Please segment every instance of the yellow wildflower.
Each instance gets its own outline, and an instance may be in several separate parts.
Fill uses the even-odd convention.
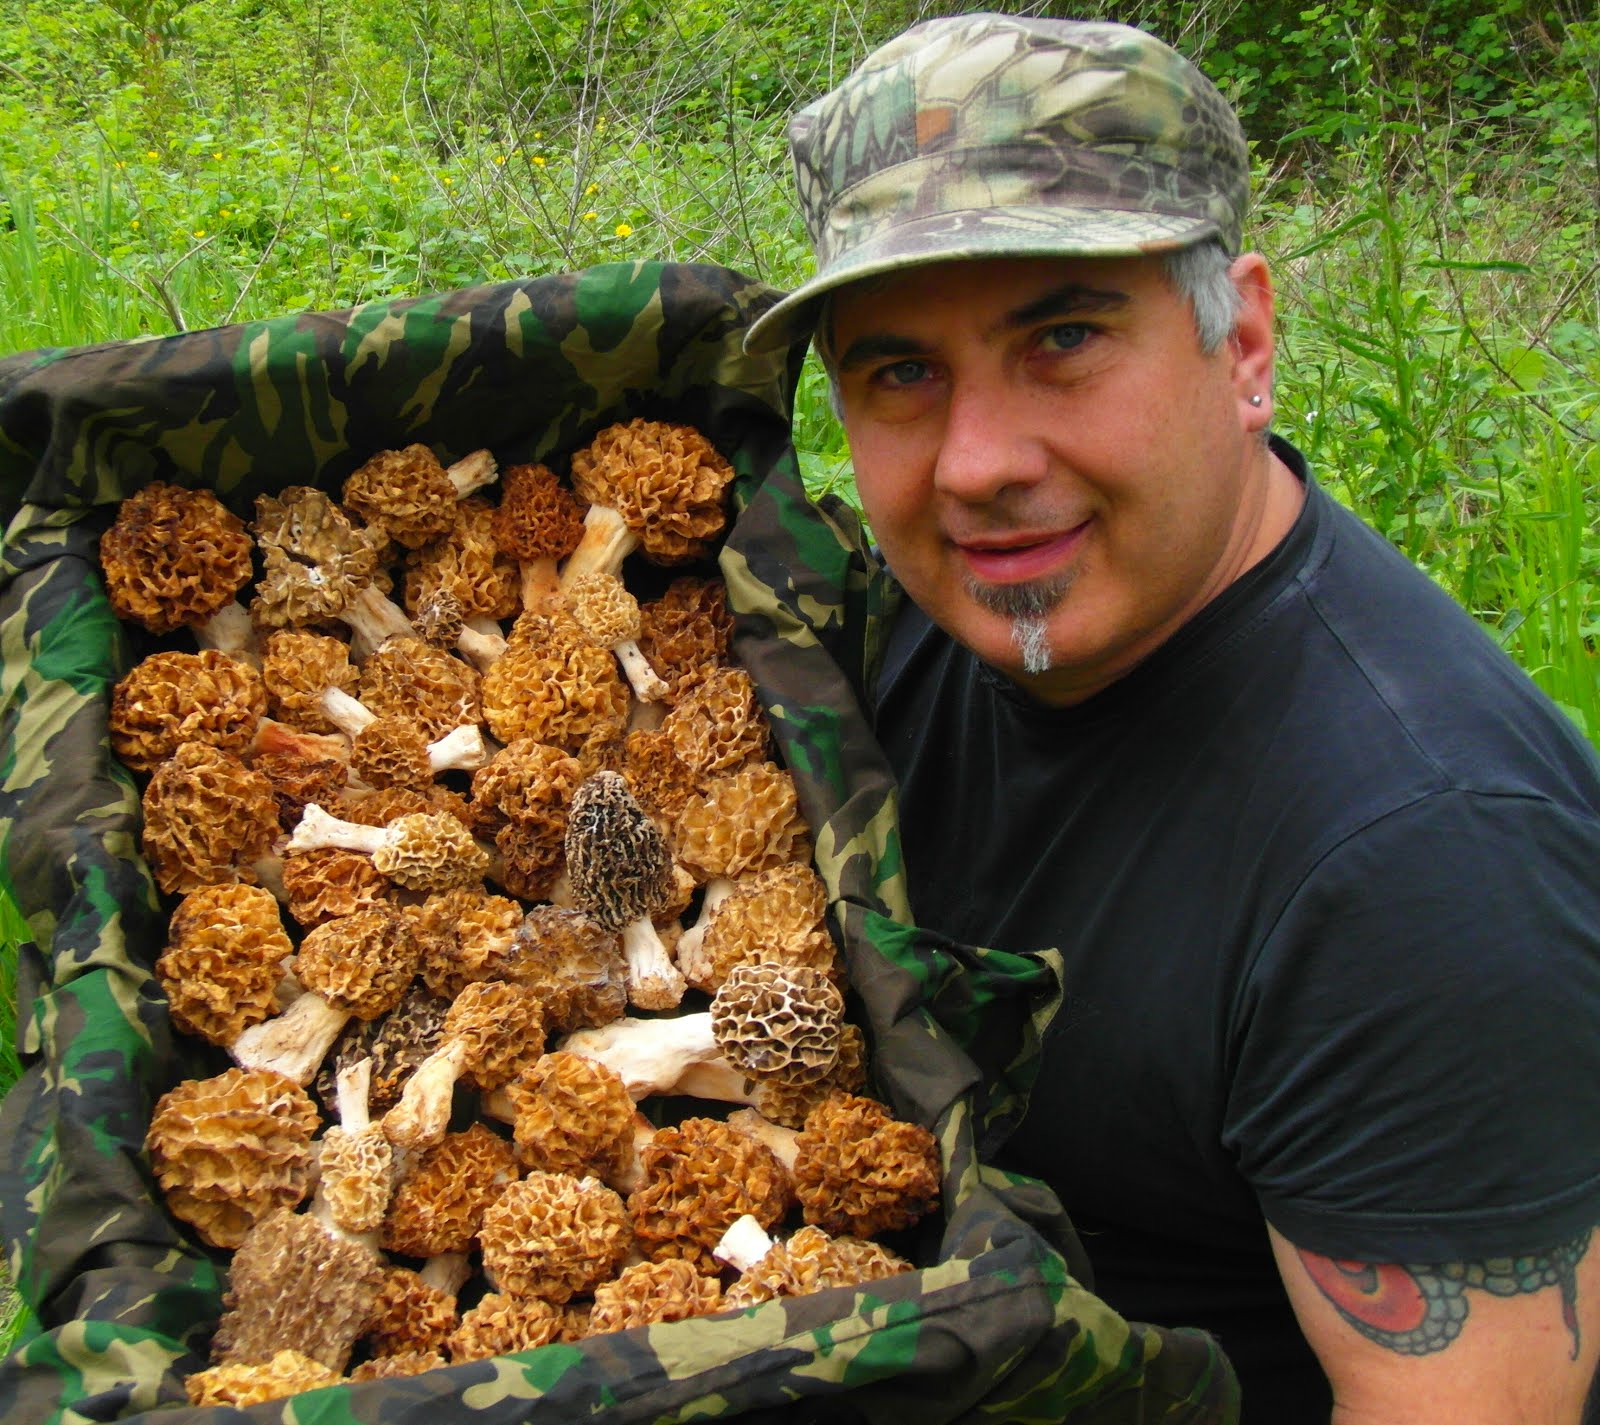
[[[542,156],[536,155],[532,157],[531,161],[535,166],[542,167],[546,166],[546,159]]]
[[[585,190],[585,196],[592,196],[598,192],[598,183],[590,183]]]
[[[598,212],[591,210],[582,214],[583,219],[588,220],[595,220],[598,216]]]
[[[158,150],[152,149],[146,151],[146,158],[155,159],[159,158]]]
[[[624,222],[617,224],[614,230],[616,236],[620,238],[624,238],[630,235],[633,231],[632,226]]]
[[[206,235],[206,230],[202,228],[193,231],[193,236],[197,239],[203,239]]]
[[[506,160],[504,155],[497,154],[494,158],[494,163],[498,166],[503,166]]]

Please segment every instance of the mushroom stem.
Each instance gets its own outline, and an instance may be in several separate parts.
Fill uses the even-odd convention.
[[[342,848],[373,854],[387,844],[390,839],[384,826],[366,826],[340,819],[313,802],[306,805],[300,821],[285,847],[287,853],[329,848]]]
[[[650,919],[646,916],[632,921],[621,930],[622,944],[627,963],[628,998],[638,1008],[656,1010],[676,1008],[681,1002],[687,986]]]
[[[460,500],[493,482],[498,476],[498,464],[489,450],[481,449],[470,453],[444,469]]]
[[[476,770],[486,762],[486,750],[481,732],[477,724],[463,724],[427,746],[427,753],[430,768],[436,775],[447,770]]]
[[[467,1254],[462,1252],[445,1252],[429,1257],[418,1271],[418,1275],[424,1283],[451,1296],[458,1296],[462,1288],[471,1277],[471,1267]]]
[[[307,992],[299,996],[284,1013],[253,1026],[242,1033],[231,1047],[232,1057],[241,1067],[272,1070],[303,1086],[309,1084],[350,1016],[348,1011],[337,1009],[315,993]]]
[[[712,1255],[741,1273],[747,1273],[764,1258],[774,1245],[774,1240],[753,1215],[747,1213],[740,1216],[731,1223],[712,1250]]]
[[[384,1133],[398,1146],[409,1149],[425,1148],[439,1141],[447,1130],[455,1085],[464,1070],[467,1050],[463,1041],[451,1039],[423,1061],[407,1082],[399,1101],[382,1119]]]
[[[318,700],[323,711],[330,721],[347,736],[353,738],[367,726],[376,719],[376,715],[357,699],[339,688],[330,686],[322,691]]]
[[[485,618],[475,618],[464,625],[456,641],[456,648],[481,672],[487,672],[507,651],[507,641],[498,628],[492,626],[492,621]]]
[[[624,639],[613,645],[611,650],[616,657],[623,673],[640,702],[655,702],[666,696],[669,691],[668,685],[656,673],[635,639]]]
[[[591,505],[584,518],[584,533],[579,543],[562,567],[559,579],[560,588],[564,593],[575,579],[587,574],[601,572],[617,575],[628,555],[639,546],[640,539],[617,510],[599,504]]]
[[[679,965],[690,978],[704,977],[699,966],[706,929],[720,904],[732,893],[736,886],[735,880],[728,877],[715,877],[707,882],[700,912],[694,924],[688,928],[680,938],[676,948]]]
[[[587,1057],[607,1065],[621,1078],[635,1100],[669,1091],[691,1064],[715,1058],[720,1053],[709,1010],[659,1019],[625,1018],[600,1027],[575,1031],[557,1044],[555,1048]]]
[[[355,637],[352,643],[352,656],[365,656],[378,650],[389,636],[419,637],[415,627],[400,608],[376,587],[369,584],[349,599],[336,616],[350,627]]]
[[[728,1115],[726,1121],[729,1127],[765,1145],[793,1176],[797,1154],[799,1132],[767,1119],[754,1108],[743,1108]]]
[[[248,662],[259,668],[261,661],[255,629],[246,606],[234,598],[203,623],[194,626],[193,631],[198,647],[202,649],[213,649]]]

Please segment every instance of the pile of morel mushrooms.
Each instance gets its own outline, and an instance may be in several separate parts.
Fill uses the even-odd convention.
[[[109,725],[114,752],[145,781],[143,851],[174,911],[156,971],[177,1029],[224,1049],[232,1067],[173,1087],[156,1105],[146,1144],[169,1209],[207,1243],[234,1253],[211,1365],[187,1379],[195,1404],[247,1404],[338,1381],[395,1375],[882,1277],[911,1265],[875,1238],[905,1230],[937,1203],[940,1158],[933,1136],[865,1096],[864,1036],[845,1016],[844,979],[791,776],[778,765],[750,678],[730,657],[731,624],[721,583],[670,568],[706,560],[724,526],[729,463],[692,427],[636,419],[607,429],[570,458],[570,479],[477,452],[447,468],[423,445],[378,453],[347,479],[340,502],[309,486],[261,497],[248,527],[208,492],[154,483],[124,501],[100,548],[114,610],[158,636],[191,630],[196,651],[154,652],[117,684]]]

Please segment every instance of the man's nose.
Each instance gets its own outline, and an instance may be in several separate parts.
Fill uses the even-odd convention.
[[[940,493],[967,503],[985,503],[998,497],[1008,487],[1032,484],[1042,478],[1048,469],[1046,448],[1036,429],[1038,411],[1026,412],[1025,403],[1001,381],[953,380],[947,400],[941,444],[934,471],[934,486]]]

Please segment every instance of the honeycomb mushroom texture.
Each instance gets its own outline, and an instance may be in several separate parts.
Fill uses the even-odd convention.
[[[520,952],[510,976],[539,991],[544,1006],[546,1029],[552,1035],[610,1023],[623,1016],[627,1003],[627,968],[619,937],[579,911],[547,904],[530,908],[518,933]]]
[[[448,1353],[453,1363],[483,1359],[537,1348],[563,1338],[566,1319],[559,1307],[544,1299],[491,1292],[464,1314],[448,1341]]]
[[[434,891],[479,881],[488,867],[489,857],[458,818],[448,813],[411,813],[396,818],[387,825],[393,837],[373,853],[373,865],[397,884],[415,890]]]
[[[812,1083],[828,1075],[837,1060],[841,1041],[844,1004],[840,991],[823,972],[801,966],[749,964],[735,967],[713,998],[711,1008],[714,1031],[725,1058],[736,1068],[756,1079],[780,1079],[793,1084]]]
[[[486,1271],[495,1290],[517,1297],[538,1297],[557,1305],[591,1291],[618,1270],[634,1245],[628,1212],[619,1194],[593,1179],[535,1172],[508,1187],[486,1211],[479,1239]]]
[[[338,617],[354,595],[378,578],[390,545],[382,530],[363,528],[321,490],[305,486],[290,486],[276,495],[258,495],[252,528],[262,551],[264,567],[249,612],[258,628],[298,627]]]
[[[776,1242],[764,1257],[748,1269],[726,1290],[727,1307],[751,1306],[777,1297],[805,1295],[836,1286],[853,1286],[914,1269],[913,1264],[879,1244],[850,1237],[834,1238],[816,1226],[805,1225],[785,1241]]]
[[[769,1230],[782,1219],[793,1199],[787,1172],[769,1148],[714,1119],[690,1118],[675,1126],[660,1129],[640,1153],[646,1184],[629,1195],[628,1208],[641,1249],[652,1259],[682,1258],[709,1274],[719,1270],[712,1252],[731,1223],[747,1213]]]
[[[479,673],[463,660],[420,639],[400,636],[391,638],[359,667],[359,699],[376,716],[397,716],[415,721],[429,741],[436,741],[460,726],[483,721]]]
[[[516,632],[530,622],[524,616],[514,628],[507,653],[484,674],[482,691],[484,716],[496,738],[507,744],[528,737],[580,756],[589,748],[618,739],[624,732],[633,697],[610,652],[549,627],[550,636],[519,639]],[[557,621],[540,619],[547,627]]]
[[[520,581],[515,562],[501,554],[495,545],[492,530],[493,513],[486,501],[472,497],[455,506],[455,523],[443,536],[407,554],[404,587],[405,608],[415,617],[429,595],[442,589],[459,601],[465,615],[501,620],[515,616],[521,606]]]
[[[303,630],[281,629],[269,634],[262,645],[262,674],[273,716],[306,732],[327,733],[337,730],[321,702],[328,688],[353,697],[358,687],[359,673],[350,660],[350,647],[339,638]]]
[[[347,478],[342,490],[343,503],[368,523],[382,528],[391,538],[408,549],[416,549],[445,534],[454,521],[457,492],[440,461],[426,445],[414,444],[402,448],[377,452]]]
[[[698,793],[687,801],[674,828],[674,843],[683,865],[702,878],[736,877],[785,862],[807,859],[810,855],[809,829],[800,808],[792,776],[770,762],[749,762],[732,771],[708,778]]]
[[[348,1380],[353,1383],[418,1375],[450,1364],[439,1351],[406,1351],[390,1355],[380,1355],[362,1362],[349,1373]]]
[[[244,524],[208,490],[189,490],[157,481],[121,501],[115,521],[100,538],[99,555],[110,603],[119,618],[136,622],[155,634],[203,623],[230,602],[252,575],[252,544]]]
[[[796,1191],[806,1220],[836,1236],[873,1237],[913,1225],[937,1203],[940,1186],[940,1155],[936,1138],[921,1126],[894,1119],[882,1105],[863,1096],[839,1094],[825,1100],[810,1112],[800,1135],[794,1173]]]
[[[416,1352],[442,1352],[459,1319],[455,1296],[425,1281],[415,1270],[391,1265],[383,1269],[381,1283],[362,1337],[371,1354],[377,1357],[394,1356]]]
[[[548,1053],[505,1086],[515,1114],[514,1139],[519,1159],[528,1169],[579,1176],[592,1175],[611,1183],[623,1172],[633,1157],[634,1102],[620,1077],[602,1063],[560,1051]]]
[[[277,1352],[268,1360],[257,1362],[239,1362],[216,1366],[192,1374],[185,1379],[185,1387],[190,1403],[196,1406],[224,1406],[243,1407],[278,1399],[334,1384],[340,1379],[339,1373],[299,1352],[285,1349]]]
[[[277,1012],[276,992],[284,961],[295,953],[272,895],[259,887],[231,884],[199,889],[181,900],[170,921],[168,943],[155,964],[156,976],[167,995],[170,1014],[177,1029],[223,1046],[230,1045],[247,1026],[260,1022]]]
[[[309,929],[332,919],[391,903],[393,883],[373,866],[371,857],[359,852],[337,848],[324,848],[283,857],[282,879],[290,913],[298,925]]]
[[[363,1058],[372,1060],[369,1109],[375,1115],[385,1113],[396,1104],[411,1073],[439,1046],[449,1002],[432,994],[420,983],[410,986],[392,1010],[372,1021],[353,1020],[345,1029],[315,1081],[318,1098],[332,1113],[336,1100],[337,1072]]]
[[[108,722],[113,752],[134,772],[149,773],[185,742],[198,741],[242,756],[267,708],[267,692],[260,674],[249,663],[210,649],[197,652],[158,652],[140,661],[114,688]]]
[[[419,1154],[393,1191],[381,1233],[381,1246],[387,1251],[422,1259],[468,1250],[479,1233],[486,1210],[520,1174],[512,1146],[486,1126],[476,1122],[460,1133],[449,1133],[436,1145]]]
[[[586,780],[575,793],[569,814],[565,845],[568,872],[576,905],[607,929],[618,931],[637,920],[649,918],[673,896],[671,853],[659,829],[629,792],[624,777],[614,772],[598,772]]]
[[[757,699],[752,678],[743,668],[728,667],[713,670],[678,699],[661,726],[677,753],[700,779],[733,770],[747,762],[765,760],[770,742],[767,718]]]
[[[636,1263],[624,1269],[614,1280],[596,1286],[590,1328],[595,1333],[628,1329],[638,1326],[683,1320],[720,1311],[725,1305],[719,1280],[696,1269],[693,1265],[679,1258],[662,1261]]]
[[[162,891],[180,895],[204,886],[236,881],[254,882],[253,862],[265,855],[278,835],[278,807],[271,783],[231,753],[199,743],[186,743],[157,768],[143,794],[144,827],[142,848]]]
[[[210,1079],[183,1081],[157,1102],[145,1141],[154,1173],[173,1215],[193,1226],[207,1244],[237,1248],[253,1225],[276,1210],[297,1206],[310,1190],[313,1172],[312,1137],[320,1121],[316,1107],[300,1087],[283,1076],[267,1071],[232,1068]]]

